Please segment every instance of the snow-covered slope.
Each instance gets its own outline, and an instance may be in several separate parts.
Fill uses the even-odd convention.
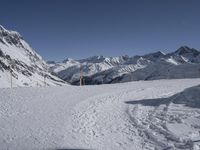
[[[46,77],[46,84],[49,85],[61,85],[65,84],[65,82],[58,78],[48,73],[48,66],[43,60],[29,45],[18,32],[6,30],[3,26],[0,26],[0,88],[3,87],[10,87],[11,85],[11,73],[12,75],[12,79],[13,87],[22,86],[44,86],[44,77]]]
[[[128,82],[126,81],[141,80],[163,79],[172,78],[195,78],[200,76],[200,52],[192,48],[186,46],[182,46],[176,51],[172,53],[165,54],[159,51],[157,52],[148,54],[141,56],[127,57],[129,56],[113,57],[108,57],[108,58],[101,56],[96,56],[85,59],[79,60],[67,59],[60,63],[54,63],[56,62],[50,64],[50,72],[55,75],[72,84],[79,84],[80,68],[82,68],[83,72],[84,80],[85,84],[94,84],[111,83]]]
[[[42,150],[73,149],[120,150],[156,150],[154,149],[162,150],[166,149],[171,150],[191,150],[189,149],[200,150],[198,144],[200,140],[200,102],[200,85],[200,79],[177,79],[173,80],[165,80],[141,81],[118,84],[101,85],[97,86],[67,86],[40,88],[24,88],[0,89],[0,150]]]

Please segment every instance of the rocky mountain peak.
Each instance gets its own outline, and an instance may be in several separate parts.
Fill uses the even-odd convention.
[[[1,25],[0,26],[0,42],[4,44],[9,43],[7,44],[13,45],[19,47],[23,47],[23,43],[22,45],[21,40],[23,40],[23,38],[18,32],[14,31],[10,31],[6,29]]]
[[[195,55],[196,55],[200,54],[200,52],[197,50],[193,48],[191,48],[187,46],[182,46],[177,50],[174,52],[177,54],[182,55],[186,54],[191,53]]]

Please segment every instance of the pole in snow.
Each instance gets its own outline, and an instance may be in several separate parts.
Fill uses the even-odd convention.
[[[82,66],[80,66],[80,86],[84,85],[83,84],[82,81],[83,83],[83,77]]]
[[[168,68],[167,79],[169,79],[169,70]]]
[[[10,65],[10,85],[11,83],[10,87],[12,88],[13,86],[12,75],[12,71],[13,73],[12,68],[13,62],[11,60]]]
[[[199,70],[199,78],[200,76],[200,68]]]
[[[11,89],[12,87],[12,70],[10,70],[10,77]]]
[[[44,85],[46,88],[46,75],[44,75]]]

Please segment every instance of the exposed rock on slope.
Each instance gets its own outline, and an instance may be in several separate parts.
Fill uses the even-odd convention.
[[[11,85],[11,73],[12,75],[12,82],[14,87],[21,86],[35,86],[54,85],[62,85],[66,83],[62,80],[48,73],[48,68],[47,64],[43,61],[42,57],[37,54],[29,45],[18,32],[6,30],[3,26],[0,26],[0,84],[1,82],[0,87],[10,87]]]

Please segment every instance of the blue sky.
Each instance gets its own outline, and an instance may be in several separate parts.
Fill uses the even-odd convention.
[[[11,0],[1,0],[0,19],[0,24],[9,29],[16,30],[23,35],[24,39],[46,60],[53,60],[60,61],[68,57],[77,59],[97,55],[111,56],[126,55],[131,55],[142,54],[160,50],[166,52],[175,50],[184,44],[197,49],[200,49],[200,8],[199,10],[200,0],[19,0],[15,1]]]

